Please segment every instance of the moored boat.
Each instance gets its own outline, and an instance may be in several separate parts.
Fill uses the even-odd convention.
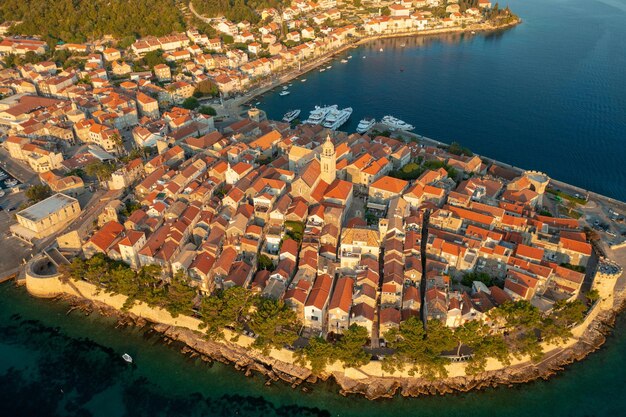
[[[280,92],[279,95],[280,96],[285,96],[290,94],[291,93],[287,90],[284,90]]]
[[[287,112],[284,116],[282,120],[289,123],[290,122],[294,120],[300,115],[301,111],[300,109],[294,109],[296,110],[291,110]]]
[[[357,133],[361,134],[365,133],[370,129],[373,127],[376,122],[377,121],[373,118],[369,117],[364,117],[359,123],[356,129]]]
[[[125,353],[122,356],[123,360],[127,362],[128,363],[133,363],[133,359],[129,354]]]
[[[308,119],[304,121],[304,123],[317,125],[323,122],[330,111],[338,107],[334,105],[332,106],[316,106],[310,113]]]
[[[322,122],[323,127],[333,130],[335,130],[347,122],[353,111],[354,110],[350,107],[339,110],[335,105],[335,108],[331,109],[325,119],[323,123]]]
[[[396,118],[389,115],[387,115],[382,118],[381,122],[387,126],[392,129],[397,130],[409,131],[414,129],[414,126],[411,125],[401,120]]]

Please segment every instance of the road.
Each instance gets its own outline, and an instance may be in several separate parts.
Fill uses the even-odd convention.
[[[22,183],[31,183],[38,182],[38,174],[28,168],[23,164],[11,158],[7,150],[0,146],[0,163],[2,166],[2,168]]]

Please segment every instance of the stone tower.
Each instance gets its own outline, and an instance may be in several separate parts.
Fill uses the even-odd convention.
[[[333,182],[336,178],[336,154],[334,144],[333,144],[329,134],[326,139],[322,146],[322,151],[320,156],[321,174],[321,179],[329,184]]]

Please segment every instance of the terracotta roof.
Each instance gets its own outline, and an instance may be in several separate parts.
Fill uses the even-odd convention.
[[[333,309],[338,308],[347,313],[350,309],[352,301],[352,294],[354,282],[352,278],[348,277],[340,277],[337,282],[329,305],[329,309]]]
[[[544,253],[544,249],[529,246],[523,244],[519,244],[516,249],[516,255],[532,259],[539,261],[543,258]]]
[[[409,183],[403,180],[387,176],[383,176],[371,184],[370,188],[374,188],[393,193],[399,194],[407,187]]]
[[[317,277],[306,303],[306,306],[314,306],[319,309],[322,310],[326,304],[327,304],[332,284],[332,279],[329,274],[324,274]]]

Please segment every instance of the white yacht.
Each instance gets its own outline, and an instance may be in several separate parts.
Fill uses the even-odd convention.
[[[346,58],[351,59],[352,59],[352,55],[350,55]]]
[[[129,354],[125,353],[122,356],[122,357],[126,362],[131,363],[133,362],[133,359]]]
[[[300,109],[294,109],[296,110],[291,110],[287,112],[284,116],[282,120],[288,123],[294,120],[300,115],[301,111]]]
[[[301,82],[305,82],[308,80],[305,78],[300,80]]]
[[[326,117],[323,123],[322,122],[323,127],[333,130],[335,130],[347,122],[353,111],[352,107],[345,108],[340,110],[336,107],[330,111]]]
[[[346,63],[349,61],[346,59],[342,59],[340,62],[345,64]]]
[[[287,90],[284,90],[280,92],[279,95],[280,96],[285,96],[290,94],[291,93]]]
[[[365,133],[373,127],[376,122],[375,118],[366,117],[360,121],[356,129],[356,130],[359,134],[363,134]]]
[[[409,131],[414,129],[414,126],[410,125],[403,121],[394,117],[387,115],[382,118],[382,123],[394,130],[400,130]]]
[[[334,105],[332,106],[322,106],[324,107],[316,106],[310,113],[308,119],[304,121],[304,123],[317,125],[323,122],[330,111],[338,107]]]
[[[322,68],[318,71],[320,72],[324,72],[325,70],[325,68]]]

